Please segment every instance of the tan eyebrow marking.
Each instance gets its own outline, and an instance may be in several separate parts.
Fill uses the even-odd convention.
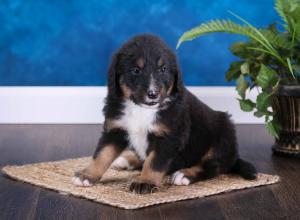
[[[137,66],[141,69],[143,69],[145,64],[145,63],[144,59],[140,58],[139,57],[136,61]]]
[[[157,63],[157,66],[160,67],[164,65],[164,60],[161,58],[160,57]]]

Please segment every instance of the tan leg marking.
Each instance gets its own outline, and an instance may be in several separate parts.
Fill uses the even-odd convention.
[[[211,147],[207,152],[198,163],[197,163],[193,166],[189,168],[181,169],[180,171],[186,176],[194,177],[198,175],[199,173],[203,171],[203,167],[202,166],[204,162],[213,158],[213,150]]]
[[[139,159],[139,158],[134,151],[130,150],[127,150],[122,153],[122,156],[127,159],[130,165],[131,166],[135,168],[139,168],[142,167],[143,163],[143,161]]]
[[[196,177],[199,173],[203,171],[202,165],[200,164],[198,164],[189,168],[181,169],[180,172],[182,172],[185,176],[192,177]]]
[[[171,180],[172,184],[177,185],[189,185],[194,177],[197,177],[198,174],[203,171],[202,167],[202,163],[201,161],[199,162],[193,166],[189,168],[185,168],[177,171],[174,173],[173,174]]]
[[[132,170],[140,168],[143,164],[142,162],[133,150],[126,150],[121,153],[121,154],[112,164],[112,168],[119,170]]]
[[[155,153],[152,151],[146,159],[143,165],[143,168],[140,176],[137,177],[136,182],[144,182],[156,185],[157,186],[161,185],[163,177],[165,176],[165,172],[156,171],[152,169],[151,165],[153,160],[155,156]]]
[[[214,153],[212,147],[211,147],[202,158],[201,160],[202,162],[213,159],[214,155]]]
[[[121,128],[120,124],[118,120],[110,119],[106,119],[104,123],[104,129],[107,131],[109,131],[113,129]]]
[[[165,125],[161,123],[156,123],[158,124],[155,124],[152,131],[155,135],[160,136],[162,136],[170,133],[170,129]]]
[[[73,181],[76,185],[80,185],[80,180],[83,184],[86,179],[89,186],[90,185],[95,182],[101,179],[101,178],[104,173],[109,167],[114,160],[120,153],[113,145],[107,145],[99,152],[97,158],[93,159],[91,163],[84,169],[75,173],[75,176],[80,179],[78,181],[78,179]],[[75,183],[76,180],[78,184]]]
[[[181,169],[173,173],[171,180],[172,184],[177,185],[188,185],[193,182],[193,178],[196,178],[202,171],[203,173],[203,164],[205,161],[213,159],[214,154],[212,148],[210,148],[207,152],[194,166],[187,168]]]

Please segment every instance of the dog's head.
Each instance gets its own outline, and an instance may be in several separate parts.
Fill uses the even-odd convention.
[[[113,97],[117,96],[132,100],[135,103],[141,106],[151,108],[162,106],[173,98],[179,96],[182,92],[183,88],[180,71],[177,62],[175,54],[172,51],[160,38],[152,35],[139,35],[130,40],[119,49],[114,56],[109,71],[109,79],[108,83],[109,91],[109,96]]]

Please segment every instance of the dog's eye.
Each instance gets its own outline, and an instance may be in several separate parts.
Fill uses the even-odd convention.
[[[131,73],[134,75],[138,75],[142,72],[141,71],[139,68],[135,67],[131,69]]]
[[[164,73],[166,71],[166,67],[164,66],[160,68],[159,71],[159,72]]]

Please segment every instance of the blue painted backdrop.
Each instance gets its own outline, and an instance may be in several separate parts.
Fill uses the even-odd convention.
[[[202,22],[215,18],[231,18],[227,11],[230,10],[241,15],[255,25],[264,26],[279,19],[273,9],[273,0],[185,0],[127,0],[2,0],[0,4],[0,86],[30,86],[34,85],[65,86],[106,85],[106,73],[111,54],[125,41],[133,35],[146,32],[154,33],[161,36],[174,49],[178,39],[184,31]],[[235,59],[227,49],[232,41],[239,39],[234,36],[221,34],[214,34],[186,43],[177,51],[186,84],[191,85],[228,85],[224,79],[224,74],[231,61]]]

